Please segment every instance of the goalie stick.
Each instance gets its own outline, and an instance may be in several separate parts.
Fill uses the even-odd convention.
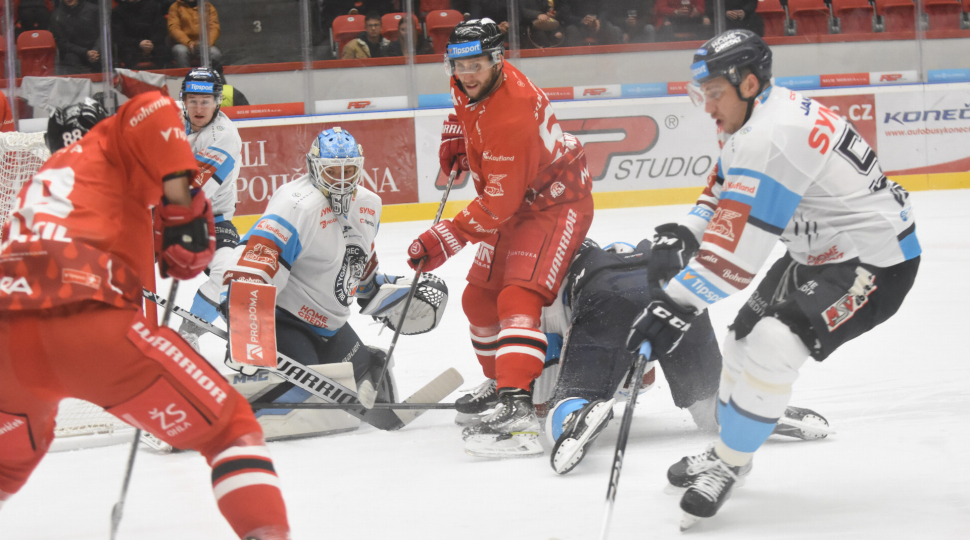
[[[456,390],[464,382],[461,376],[453,367],[446,370],[405,400],[402,407],[383,407],[379,410],[368,411],[363,409],[356,392],[318,373],[307,366],[277,351],[277,368],[263,368],[331,404],[335,404],[348,413],[380,429],[387,430],[399,429],[414,420],[426,410],[440,407],[420,407],[425,402],[431,402],[435,405],[439,405],[439,401]],[[228,338],[227,332],[173,304],[171,312],[194,323],[209,332],[224,340]],[[150,291],[143,289],[143,297],[169,310],[168,302]],[[276,408],[285,408],[276,404]]]
[[[387,359],[373,383],[366,379],[361,383],[359,390],[359,401],[369,409],[374,406],[377,395],[377,391],[391,362],[398,338],[404,325],[409,307],[415,294],[426,259],[422,259],[418,264],[410,289],[404,303],[403,309],[393,337],[388,349]],[[447,185],[438,208],[432,227],[439,223],[453,185],[459,171],[457,159],[452,167]]]

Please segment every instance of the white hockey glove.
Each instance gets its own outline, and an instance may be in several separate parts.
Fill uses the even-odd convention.
[[[401,334],[406,335],[415,335],[429,332],[438,325],[443,315],[448,299],[448,290],[444,281],[431,273],[422,273],[414,297],[411,301]],[[361,314],[371,316],[392,330],[396,330],[412,280],[406,277],[378,275],[374,282],[380,286],[370,296],[357,299],[362,307]]]

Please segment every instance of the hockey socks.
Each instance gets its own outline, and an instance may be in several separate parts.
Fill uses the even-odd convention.
[[[512,388],[529,389],[534,379],[542,373],[546,356],[547,339],[544,333],[534,328],[518,327],[512,327],[504,328],[498,335],[497,348],[495,355],[495,364],[497,384],[498,388]]]
[[[217,455],[212,461],[212,477],[213,490],[220,510],[240,538],[255,538],[259,540],[275,540],[288,538],[289,529],[286,512],[279,485],[279,481],[267,448],[262,444],[250,446],[232,446]]]
[[[477,358],[483,369],[484,375],[490,379],[495,379],[495,357],[498,346],[497,342],[500,329],[500,325],[496,324],[492,326],[484,327],[470,325],[470,331],[472,344]]]

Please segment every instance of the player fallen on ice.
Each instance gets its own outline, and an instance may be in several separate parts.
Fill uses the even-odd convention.
[[[564,474],[575,468],[613,416],[613,403],[628,399],[632,366],[637,354],[627,350],[625,345],[630,323],[651,301],[649,269],[657,265],[666,253],[662,251],[660,257],[651,257],[651,243],[645,239],[635,247],[618,241],[602,249],[592,240],[586,239],[570,266],[559,295],[552,305],[542,309],[542,327],[549,343],[545,368],[535,383],[534,397],[537,410],[546,412],[545,433],[552,449],[550,464],[557,473]],[[722,364],[720,351],[707,312],[697,317],[680,346],[668,355],[655,355],[646,370],[641,394],[651,388],[655,381],[657,363],[661,366],[676,407],[688,409],[697,428],[715,434],[718,428],[715,410],[716,397]],[[824,438],[828,433],[826,420],[813,410],[788,407],[784,424],[779,424],[774,433],[804,439]],[[481,401],[482,411],[476,414],[458,414],[455,421],[461,425],[474,425],[498,403],[494,399]],[[495,383],[487,380],[484,386]]]
[[[446,57],[456,115],[450,115],[443,127],[439,157],[442,170],[448,173],[455,166],[470,171],[478,196],[452,220],[443,220],[422,235],[408,248],[412,269],[423,259],[425,271],[435,269],[469,243],[480,244],[461,301],[470,325],[472,343],[487,378],[497,380],[494,390],[499,402],[493,413],[466,438],[466,451],[472,455],[491,456],[495,451],[522,456],[538,456],[544,451],[538,441],[539,425],[531,399],[532,381],[542,372],[547,346],[546,336],[539,330],[541,309],[554,301],[570,260],[585,236],[593,217],[591,185],[582,146],[574,136],[562,132],[547,96],[519,71],[504,61],[503,33],[491,19],[477,19],[459,23],[450,36]]]
[[[236,280],[270,284],[276,286],[275,327],[278,351],[306,365],[351,362],[358,387],[366,379],[373,381],[387,361],[386,350],[365,345],[348,322],[351,302],[356,298],[363,314],[373,316],[392,329],[398,322],[411,279],[379,273],[375,242],[382,211],[382,202],[379,196],[360,184],[364,160],[363,149],[349,132],[335,126],[316,135],[306,159],[308,173],[280,187],[268,202],[265,212],[235,248],[232,264],[225,274],[225,286]],[[436,327],[446,307],[447,291],[444,281],[430,274],[423,274],[402,331],[405,335],[424,333]],[[301,402],[311,397],[308,392],[288,382],[273,386],[257,397],[260,401]],[[365,414],[375,426],[391,429],[401,426],[391,410],[369,410]],[[379,389],[378,402],[393,402],[398,399],[392,370],[388,369]],[[254,375],[258,368],[233,362],[227,357],[227,365],[246,375]],[[237,307],[228,302],[230,323],[237,308],[245,312],[247,305]]]
[[[746,30],[730,30],[710,40],[694,54],[692,94],[726,136],[715,174],[692,210],[680,223],[658,228],[659,246],[698,241],[700,250],[663,288],[650,291],[654,299],[633,323],[627,345],[632,351],[646,340],[662,355],[674,349],[701,311],[748,286],[780,238],[788,252],[772,266],[736,317],[722,346],[724,367],[718,393],[719,439],[705,452],[684,458],[667,471],[671,484],[688,486],[681,501],[683,529],[715,514],[740,480],[750,469],[751,460],[786,410],[799,369],[809,357],[822,362],[839,347],[885,321],[898,310],[915,279],[921,255],[909,193],[884,175],[874,152],[847,121],[815,101],[787,89],[771,85],[771,51],[761,38]]]
[[[198,289],[190,309],[191,313],[209,322],[213,322],[219,317],[218,306],[223,301],[226,289],[223,284],[225,270],[234,260],[232,254],[239,240],[238,232],[232,222],[236,205],[236,181],[241,165],[242,142],[237,129],[225,113],[220,111],[223,89],[221,79],[215,71],[204,68],[194,68],[183,79],[180,93],[185,123],[185,134],[195,154],[199,171],[191,183],[191,188],[201,188],[212,203],[216,230],[216,252],[207,269],[208,279]],[[205,331],[190,321],[184,319],[178,331],[198,351],[198,339]]]
[[[215,245],[212,206],[202,191],[188,189],[198,170],[192,150],[184,138],[165,134],[184,133],[176,103],[156,91],[133,97],[109,118],[98,103],[90,101],[56,110],[49,120],[46,141],[53,155],[21,190],[5,230],[0,269],[4,286],[0,298],[0,424],[4,430],[0,452],[0,504],[21,489],[52,443],[59,400],[70,396],[95,403],[122,420],[147,431],[176,448],[198,450],[212,468],[211,482],[219,509],[240,539],[283,540],[291,537],[277,477],[259,426],[248,404],[211,365],[170,328],[158,328],[142,314],[142,289],[153,280],[156,255],[162,275],[185,281],[199,274],[210,263]],[[150,206],[155,206],[154,244],[145,241],[154,233]]]

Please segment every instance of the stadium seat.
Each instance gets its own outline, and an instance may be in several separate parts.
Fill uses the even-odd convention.
[[[451,8],[451,0],[420,0],[420,5],[419,10],[424,13],[429,13],[433,11],[450,10]]]
[[[802,36],[807,35],[824,35],[829,34],[830,7],[822,0],[788,0],[788,10],[789,16],[795,23],[796,35]]]
[[[785,7],[781,4],[779,0],[759,0],[756,12],[761,16],[765,24],[765,37],[778,37],[785,36],[785,28],[788,18],[788,14]]]
[[[970,0],[963,0],[962,3],[963,8],[963,12],[961,15],[961,21],[960,28],[966,30],[970,30]]]
[[[960,29],[961,16],[964,10],[960,0],[923,0],[924,20],[928,23],[927,30]]]
[[[401,12],[399,13],[389,13],[382,16],[382,35],[387,39],[393,41],[398,40],[399,28],[400,21],[406,16],[406,13]],[[417,16],[412,15],[414,20],[415,28],[420,30],[421,26]]]
[[[21,76],[53,76],[55,72],[56,45],[51,32],[42,30],[23,32],[17,39],[17,55],[21,64]]]
[[[361,15],[343,15],[335,18],[331,28],[331,49],[336,51],[335,56],[339,58],[345,45],[365,30],[365,17]]]
[[[835,16],[839,19],[841,33],[847,34],[870,33],[874,31],[873,26],[875,10],[872,0],[833,0],[833,9]]]
[[[447,47],[447,43],[453,29],[456,25],[464,20],[462,14],[457,11],[451,10],[441,10],[428,13],[425,21],[427,32],[432,41],[435,53],[444,54]]]
[[[887,32],[912,32],[916,30],[915,21],[915,15],[916,7],[913,0],[876,0],[876,12],[880,19],[880,31]]]

